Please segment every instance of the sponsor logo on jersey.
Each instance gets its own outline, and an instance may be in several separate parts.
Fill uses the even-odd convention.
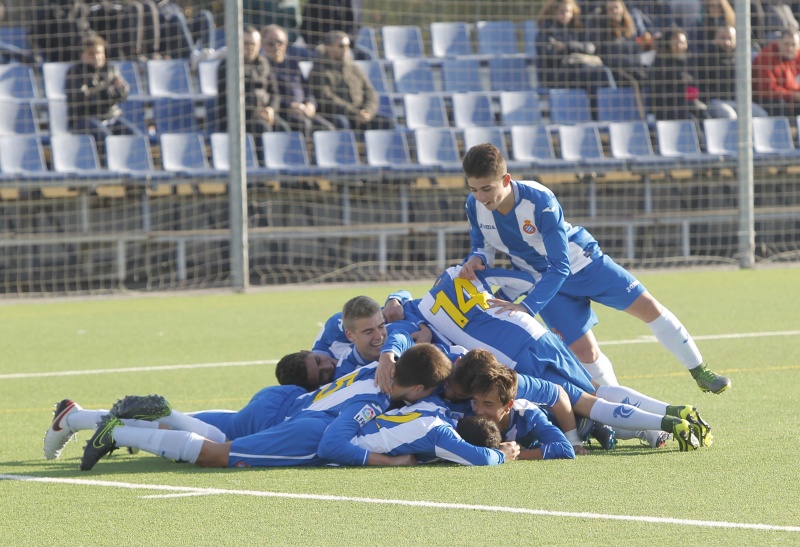
[[[523,232],[530,235],[536,232],[536,228],[532,223],[530,220],[525,220],[523,225],[522,228]]]
[[[493,225],[491,225],[480,223],[479,226],[480,229],[493,230],[494,230],[497,228]]]
[[[378,415],[371,405],[366,405],[353,417],[362,427]]]
[[[626,289],[626,292],[630,293],[633,289],[637,287],[640,283],[638,280],[636,280],[630,284]]]

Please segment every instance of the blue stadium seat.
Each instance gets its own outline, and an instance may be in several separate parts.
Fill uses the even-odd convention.
[[[163,169],[167,171],[189,177],[218,178],[223,177],[224,173],[211,169],[206,154],[204,138],[199,132],[193,133],[168,133],[160,135]]]
[[[707,119],[702,122],[706,140],[706,149],[709,155],[716,156],[721,156],[727,158],[735,158],[738,154],[737,120],[729,119]]]
[[[115,61],[110,63],[112,66],[116,67],[123,79],[128,83],[129,87],[128,100],[141,98],[147,95],[142,86],[140,73],[137,62],[131,61]]]
[[[10,45],[21,50],[29,51],[32,50],[27,27],[23,26],[2,26],[0,29],[0,43],[2,43]]]
[[[212,163],[213,168],[217,170],[226,172],[230,170],[229,153],[229,133],[212,133],[210,136]],[[244,135],[245,143],[245,168],[247,172],[258,170],[259,166],[255,152],[255,143],[252,135],[248,133]]]
[[[537,53],[536,42],[538,34],[538,23],[536,19],[528,19],[523,22],[523,40],[525,53],[530,57],[536,57]]]
[[[186,98],[177,98],[161,97],[153,100],[153,118],[157,134],[172,133],[188,133],[199,132],[200,130],[195,114],[194,100]]]
[[[392,69],[394,80],[395,89],[397,93],[431,93],[437,91],[434,81],[433,72],[430,64],[425,59],[396,59],[392,64]]]
[[[474,146],[483,143],[490,143],[499,149],[503,157],[506,158],[506,164],[509,171],[520,172],[528,169],[532,166],[530,162],[521,162],[513,160],[509,154],[503,129],[498,127],[469,127],[464,129],[464,150],[467,151]]]
[[[356,60],[356,64],[368,78],[377,93],[387,93],[391,92],[390,86],[383,62],[379,60]]]
[[[313,135],[315,157],[317,166],[332,169],[337,176],[365,176],[376,175],[379,170],[371,166],[362,164],[359,156],[354,131],[316,131]]]
[[[635,89],[631,87],[622,87],[618,88],[604,87],[600,87],[597,92],[598,120],[602,122],[613,122],[638,121],[643,119],[640,111]]]
[[[474,54],[470,36],[470,28],[468,24],[464,22],[434,22],[430,24],[431,47],[433,56],[438,58],[471,56]]]
[[[179,59],[175,60],[147,60],[147,72],[150,96],[161,97],[202,98],[194,89],[191,78],[188,61]]]
[[[263,146],[264,156],[264,164],[266,168],[284,176],[307,177],[320,173],[322,169],[309,165],[308,153],[305,140],[302,134],[298,132],[266,132],[261,135]]]
[[[472,92],[480,92],[485,89],[481,80],[479,61],[475,59],[453,58],[447,58],[442,61],[442,78],[444,91],[457,93]]]
[[[64,134],[69,132],[68,117],[68,107],[65,99],[59,100],[48,100],[47,103],[48,109],[48,131],[50,135]]]
[[[500,56],[514,56],[520,54],[517,41],[517,31],[516,24],[511,21],[478,21],[477,26],[478,53],[483,55]]]
[[[394,130],[369,130],[364,132],[366,151],[367,165],[383,169],[384,178],[406,178],[420,176],[427,170],[412,161],[405,132]]]
[[[653,150],[649,129],[646,123],[642,121],[629,121],[627,122],[613,122],[609,124],[609,134],[611,155],[615,158],[627,161],[630,166],[637,171],[661,170],[675,165],[674,159],[656,155]]]
[[[456,134],[454,129],[446,128],[432,128],[428,129],[419,129],[414,132],[418,163],[427,166],[435,172],[445,174],[457,174],[462,173],[461,156],[459,152]]]
[[[408,94],[403,97],[405,116],[405,125],[410,129],[414,129],[440,127],[448,127],[449,125],[446,109],[442,96],[437,94]]]
[[[625,168],[625,161],[615,158],[606,157],[603,150],[598,128],[593,124],[578,124],[570,126],[559,126],[558,131],[561,154],[562,158],[568,161],[576,161],[580,166],[594,171],[619,170]]]
[[[0,137],[0,171],[3,180],[17,181],[21,176],[27,179],[41,180],[65,178],[64,174],[56,174],[48,171],[41,139],[35,135],[24,135],[22,136],[12,136]]]
[[[40,98],[33,70],[31,67],[22,64],[14,63],[0,65],[0,98],[5,99],[36,100]]]
[[[370,27],[362,26],[359,30],[354,47],[367,54],[371,59],[375,59],[379,58],[379,55],[375,29]]]
[[[31,134],[39,134],[39,129],[36,114],[32,104],[28,102],[24,102],[5,100],[0,100],[0,136]]]
[[[66,93],[65,89],[66,75],[73,63],[65,62],[49,62],[42,65],[43,81],[45,93],[45,97],[49,100],[55,99],[58,100],[66,100]]]
[[[548,128],[542,125],[516,125],[511,127],[512,158],[516,161],[530,163],[535,171],[546,172],[573,169],[577,167],[577,162],[564,160],[556,158],[551,137]]]
[[[533,125],[542,123],[542,116],[540,103],[538,94],[533,91],[517,91],[515,92],[504,92],[500,94],[500,116],[502,125],[506,126],[527,125]]]
[[[108,178],[108,172],[101,168],[95,140],[92,135],[80,134],[63,134],[51,136],[51,142],[53,170],[58,173],[65,173],[82,178]]]
[[[462,128],[476,126],[495,126],[496,122],[492,107],[492,102],[489,95],[481,93],[454,93],[452,97],[454,123],[455,127]]]
[[[800,151],[796,148],[792,138],[789,120],[785,117],[761,117],[752,119],[753,135],[754,160],[760,165],[783,167],[790,163],[796,163],[800,158]]]
[[[170,179],[174,175],[163,171],[155,170],[148,138],[144,136],[130,135],[109,135],[105,140],[108,171],[139,181],[152,181]]]
[[[533,87],[531,84],[526,60],[521,58],[511,57],[494,57],[489,60],[489,67],[491,90],[496,92],[519,91],[530,91]]]
[[[550,121],[554,124],[571,124],[588,123],[592,121],[589,99],[585,90],[581,89],[569,89],[556,88],[548,90],[549,105],[550,111]]]
[[[703,153],[700,146],[695,122],[690,120],[675,120],[673,121],[656,121],[656,127],[659,155],[676,159],[675,169],[705,166],[719,162],[720,158]]]
[[[386,25],[381,28],[382,40],[385,60],[394,60],[404,58],[418,58],[425,57],[422,35],[420,28],[412,25],[402,26]]]

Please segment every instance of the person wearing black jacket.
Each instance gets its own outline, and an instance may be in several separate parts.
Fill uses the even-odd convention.
[[[682,29],[675,27],[665,32],[658,52],[650,74],[650,108],[657,120],[695,119],[699,120],[706,117],[707,106],[699,100],[699,91],[697,79],[693,73],[688,62],[688,41],[685,33]]]

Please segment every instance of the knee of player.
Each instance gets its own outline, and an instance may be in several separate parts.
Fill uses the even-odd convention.
[[[197,460],[196,465],[203,467],[228,467],[231,447],[231,442],[219,443],[208,440],[204,441]]]

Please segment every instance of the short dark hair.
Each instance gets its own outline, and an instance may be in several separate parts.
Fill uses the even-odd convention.
[[[490,143],[483,143],[471,147],[465,155],[462,161],[462,168],[467,178],[482,178],[495,177],[499,178],[505,175],[507,171],[506,163],[499,149]]]
[[[467,442],[475,446],[490,448],[498,448],[503,439],[497,423],[485,417],[473,416],[469,416],[459,420],[456,429],[457,433]]]
[[[417,385],[422,385],[424,389],[429,389],[437,386],[449,376],[452,368],[452,364],[448,357],[438,348],[434,344],[423,343],[414,345],[402,354],[395,365],[394,381],[398,386],[409,387]]]
[[[296,385],[302,387],[308,391],[315,389],[319,386],[308,386],[308,374],[305,362],[305,358],[310,352],[305,350],[285,355],[280,359],[276,366],[276,376],[280,385]]]
[[[513,370],[502,366],[500,367],[492,367],[480,372],[474,377],[470,386],[470,392],[473,397],[477,395],[489,393],[490,391],[495,390],[502,405],[506,405],[516,397],[517,389],[517,373]]]
[[[353,298],[347,301],[343,307],[342,316],[343,325],[345,329],[352,330],[354,321],[359,319],[370,318],[381,312],[381,307],[379,303],[370,297],[361,295]]]
[[[478,348],[469,351],[459,359],[458,366],[454,368],[450,377],[450,383],[456,386],[462,391],[471,394],[471,387],[473,380],[477,374],[495,366],[499,367],[503,367],[492,353],[485,349]]]

